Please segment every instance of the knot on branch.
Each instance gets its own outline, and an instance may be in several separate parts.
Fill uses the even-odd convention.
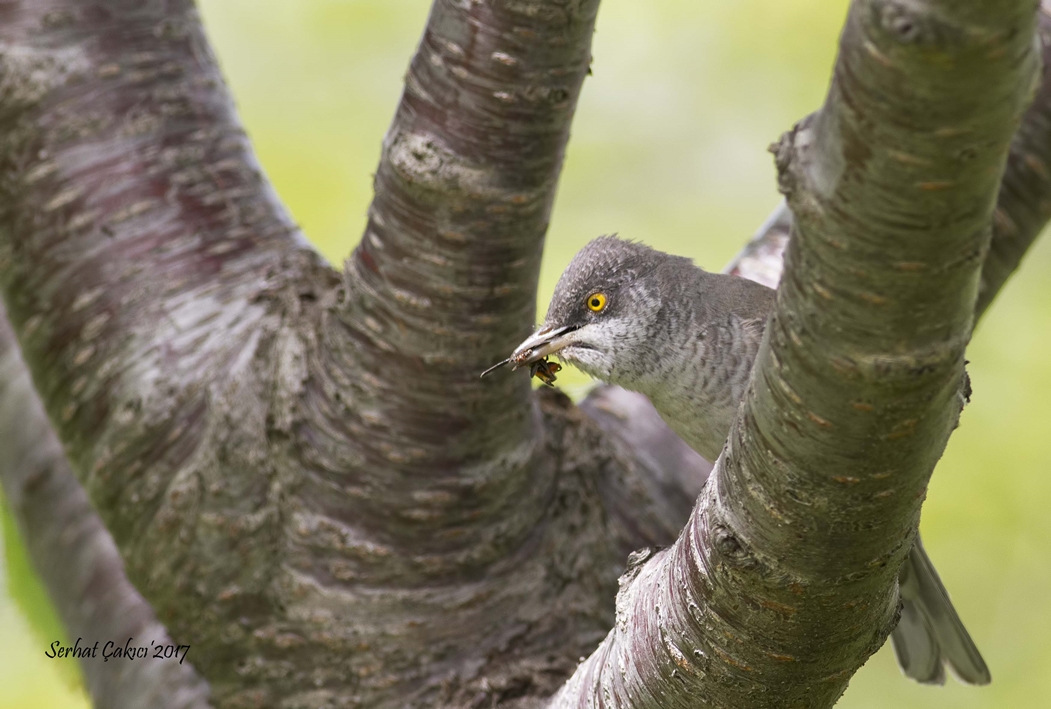
[[[799,125],[798,123],[791,129],[783,133],[779,140],[769,145],[767,150],[774,156],[778,177],[778,189],[786,198],[791,196],[795,189],[795,180],[790,170],[792,160],[794,137]]]
[[[733,532],[725,526],[719,525],[713,529],[715,546],[719,553],[723,556],[732,561],[736,561],[744,559],[747,555],[746,550]]]
[[[518,191],[508,189],[498,184],[499,174],[492,167],[476,163],[453,150],[437,136],[422,131],[396,130],[384,141],[388,162],[407,189],[411,189],[416,197],[432,200],[456,200],[465,198],[484,199],[512,204],[521,199]]]
[[[803,154],[812,142],[813,132],[809,127],[817,114],[811,114],[796,123],[790,130],[783,133],[779,140],[768,145],[768,151],[774,155],[778,178],[778,189],[792,205],[792,210],[798,217],[801,206],[793,203],[793,197],[806,191],[799,188],[805,179],[801,176],[803,158]]]
[[[618,583],[622,591],[633,582],[638,575],[643,565],[652,558],[657,551],[652,548],[646,548],[629,553],[627,560],[625,572],[618,578]]]
[[[886,37],[901,44],[931,45],[948,43],[960,39],[962,32],[928,12],[924,12],[912,3],[907,3],[900,0],[878,0],[870,5],[870,21],[872,26],[880,28]]]

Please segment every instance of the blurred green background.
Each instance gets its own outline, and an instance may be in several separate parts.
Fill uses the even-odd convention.
[[[801,117],[820,105],[826,88],[847,0],[742,0],[727,2],[604,0],[594,41],[594,75],[585,82],[548,239],[540,296],[541,313],[565,262],[592,236],[615,231],[665,250],[690,255],[707,268],[720,269],[777,203],[774,170],[766,146]],[[901,678],[888,645],[857,674],[839,706],[854,709],[882,707],[1043,709],[1051,704],[1051,516],[1045,509],[1051,496],[1051,284],[1051,241],[1045,237],[987,316],[968,353],[976,394],[931,484],[923,521],[926,546],[994,674],[990,688],[922,687]],[[403,74],[427,16],[429,0],[199,0],[212,40],[266,171],[308,236],[337,264],[348,254],[362,232],[380,142],[400,94]],[[4,524],[6,566],[0,572],[0,708],[86,707],[75,672],[42,655],[58,628],[26,564],[12,527]],[[567,370],[559,380],[577,391],[585,380]]]

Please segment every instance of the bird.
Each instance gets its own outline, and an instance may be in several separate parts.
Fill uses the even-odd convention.
[[[685,257],[671,255],[614,235],[595,238],[576,254],[559,279],[543,324],[503,362],[519,367],[544,363],[551,354],[597,379],[646,395],[671,429],[705,459],[715,461],[720,454],[747,387],[769,315],[774,308],[775,290],[734,275],[707,272]],[[918,535],[898,577],[902,610],[891,640],[903,674],[924,684],[944,684],[946,665],[964,683],[982,685],[991,682],[990,671],[959,617]]]

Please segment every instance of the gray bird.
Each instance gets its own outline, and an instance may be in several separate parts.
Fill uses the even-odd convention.
[[[739,277],[703,271],[686,258],[665,254],[641,244],[606,236],[591,241],[575,256],[558,281],[544,324],[517,348],[508,361],[517,367],[543,362],[553,354],[596,378],[646,395],[672,430],[706,459],[713,461],[719,456],[744,393],[774,299],[774,290]],[[898,661],[906,675],[922,683],[944,683],[946,665],[965,683],[986,684],[991,680],[989,670],[954,609],[946,591],[918,538],[898,578],[904,608],[892,638]]]

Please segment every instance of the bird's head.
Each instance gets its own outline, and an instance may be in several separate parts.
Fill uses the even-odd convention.
[[[668,268],[690,263],[688,259],[667,255],[641,244],[622,240],[613,236],[602,236],[588,243],[571,261],[558,282],[543,325],[514,351],[510,359],[516,367],[524,366],[553,354],[596,378],[615,383],[627,383],[656,352],[653,335],[654,329],[660,321]]]

